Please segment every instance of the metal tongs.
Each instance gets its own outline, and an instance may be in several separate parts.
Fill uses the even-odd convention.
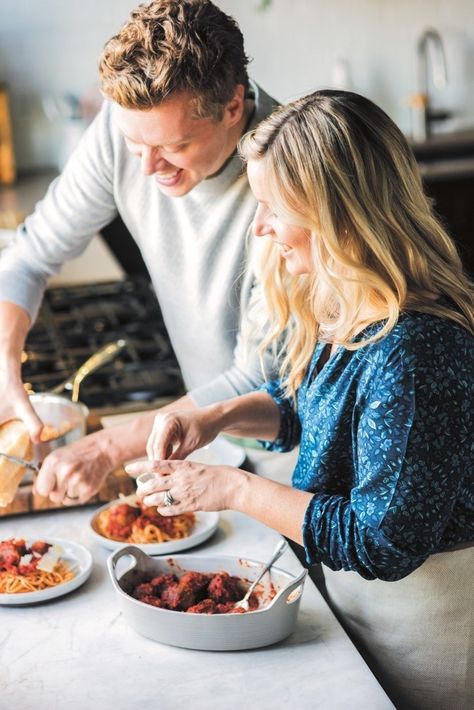
[[[39,471],[39,465],[31,461],[26,460],[12,455],[0,452],[0,457],[2,457],[13,463],[15,463],[20,466],[37,472]]]

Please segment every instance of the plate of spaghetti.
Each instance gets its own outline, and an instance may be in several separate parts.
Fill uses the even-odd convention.
[[[72,541],[55,538],[28,540],[21,538],[12,538],[0,542],[0,605],[23,605],[37,603],[67,594],[82,585],[88,578],[92,570],[93,563],[91,554],[85,547]]]
[[[208,512],[185,513],[174,516],[161,516],[154,506],[144,506],[134,494],[111,502],[97,510],[91,521],[91,532],[102,545],[111,550],[115,550],[131,544],[150,554],[164,554],[190,548],[208,539],[218,527],[219,519],[218,513]]]

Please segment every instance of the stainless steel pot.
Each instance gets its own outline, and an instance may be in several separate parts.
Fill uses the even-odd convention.
[[[67,431],[55,438],[34,446],[33,459],[38,462],[42,461],[52,450],[71,443],[84,436],[87,431],[87,420],[89,413],[88,407],[79,401],[80,384],[87,376],[101,367],[114,358],[126,344],[124,338],[104,346],[84,362],[72,376],[49,392],[41,393],[30,393],[30,400],[33,407],[44,424],[50,425],[59,431],[67,426]],[[65,389],[71,391],[71,399],[61,394]]]
[[[45,424],[50,425],[59,431],[66,426],[69,426],[66,432],[51,440],[33,446],[33,460],[41,463],[52,450],[71,443],[82,437],[86,434],[89,409],[83,403],[73,402],[64,396],[48,393],[30,394],[31,404],[38,415]]]

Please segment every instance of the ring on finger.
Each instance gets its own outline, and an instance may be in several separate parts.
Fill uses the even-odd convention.
[[[170,491],[166,489],[163,500],[163,504],[166,508],[173,505],[175,501]]]

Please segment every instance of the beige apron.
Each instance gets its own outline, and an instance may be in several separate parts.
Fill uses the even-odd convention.
[[[401,581],[387,582],[379,580],[368,581],[353,572],[333,571],[323,566],[327,590],[331,601],[342,622],[360,645],[368,663],[379,678],[399,710],[472,710],[474,706],[474,653],[473,648],[474,546],[432,555],[422,566]]]

